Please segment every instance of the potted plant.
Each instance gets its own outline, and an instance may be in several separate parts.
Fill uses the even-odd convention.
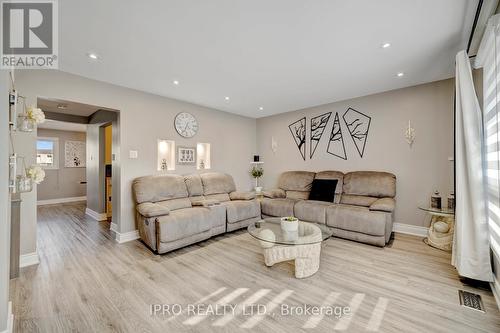
[[[256,193],[260,193],[262,190],[262,188],[263,187],[259,186],[259,179],[263,176],[264,172],[263,168],[259,166],[253,166],[250,172],[251,176],[255,179],[255,189]]]
[[[43,123],[45,120],[45,114],[40,108],[30,107],[25,109],[25,113],[18,116],[18,125],[17,129],[24,132],[29,132],[34,131],[35,125]]]
[[[292,216],[287,216],[289,217],[282,217],[281,220],[281,229],[287,232],[296,232],[298,229],[298,220],[296,217]]]

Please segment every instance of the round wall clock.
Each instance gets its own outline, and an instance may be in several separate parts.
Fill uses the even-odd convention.
[[[196,118],[191,114],[186,112],[182,112],[177,114],[175,118],[174,124],[175,128],[179,135],[185,138],[190,138],[194,136],[197,132],[199,127]]]

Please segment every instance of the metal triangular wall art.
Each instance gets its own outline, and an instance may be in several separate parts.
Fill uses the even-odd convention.
[[[304,117],[289,125],[289,129],[301,155],[304,160],[306,159],[306,117]]]
[[[343,137],[342,131],[339,119],[338,113],[335,113],[334,121],[329,141],[327,148],[327,153],[331,154],[347,161],[347,157]]]
[[[331,111],[318,116],[311,118],[310,135],[310,158],[312,158],[319,143],[327,125],[331,115]]]
[[[344,113],[343,118],[345,123],[349,131],[351,137],[361,158],[363,156],[364,152],[371,121],[371,117],[364,114],[351,108],[350,108]]]

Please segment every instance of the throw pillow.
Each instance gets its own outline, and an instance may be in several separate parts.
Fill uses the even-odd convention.
[[[311,191],[309,196],[309,200],[323,201],[328,202],[333,202],[335,195],[335,191],[338,181],[337,179],[314,179],[312,185]]]

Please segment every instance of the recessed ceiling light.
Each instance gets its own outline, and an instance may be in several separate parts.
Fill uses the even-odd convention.
[[[58,104],[57,107],[59,109],[66,109],[67,107],[67,105],[65,104]]]
[[[259,106],[259,110],[262,111],[265,109],[261,106],[260,108]]]
[[[391,44],[387,42],[387,43],[382,44],[382,48],[388,48],[392,45]]]
[[[99,57],[97,54],[93,53],[88,53],[88,57],[94,60],[97,60]]]
[[[397,73],[398,78],[399,77],[403,77],[405,74],[402,72],[398,72],[400,73]]]
[[[230,99],[230,97],[226,96],[224,99],[227,101],[231,100]]]
[[[179,85],[179,81],[178,80],[174,80],[173,83],[175,85]]]

